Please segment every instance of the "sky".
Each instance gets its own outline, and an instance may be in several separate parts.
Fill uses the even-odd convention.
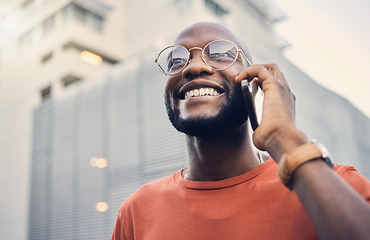
[[[320,84],[341,95],[347,99],[370,118],[370,45],[370,1],[366,0],[289,0],[270,0],[283,11],[287,18],[281,22],[276,24],[276,31],[291,43],[291,47],[285,51],[285,56]]]

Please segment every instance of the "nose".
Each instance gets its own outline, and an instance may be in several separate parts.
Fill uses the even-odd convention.
[[[192,52],[195,53],[190,55],[192,55],[187,65],[183,70],[182,74],[184,78],[191,78],[198,75],[203,74],[213,74],[214,72],[214,70],[204,62],[200,51]]]

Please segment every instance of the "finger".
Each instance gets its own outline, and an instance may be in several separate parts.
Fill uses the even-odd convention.
[[[255,82],[261,82],[258,80],[272,78],[274,77],[271,72],[268,71],[264,66],[260,65],[253,65],[245,69],[239,73],[239,74],[235,79],[236,82],[240,82],[245,79],[247,79],[250,83],[253,79],[254,81]]]
[[[284,83],[289,87],[289,84],[284,74],[276,64],[262,64],[262,66],[263,66],[269,71],[279,80]]]
[[[271,85],[269,86],[278,85],[283,85],[275,76],[262,65],[254,65],[245,69],[241,72],[239,74],[235,79],[236,82],[246,79],[249,81],[252,87],[256,85],[260,87],[263,92],[271,87],[267,86]],[[254,89],[257,90],[258,88]]]

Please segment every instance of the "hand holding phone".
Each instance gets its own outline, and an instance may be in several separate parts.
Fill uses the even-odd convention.
[[[258,123],[257,118],[254,101],[251,93],[250,82],[249,84],[248,80],[242,80],[241,82],[241,86],[244,98],[245,103],[250,121],[253,132],[257,128],[259,124]]]

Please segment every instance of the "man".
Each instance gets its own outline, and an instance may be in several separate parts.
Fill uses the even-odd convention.
[[[172,175],[150,184],[146,184],[124,202],[119,211],[112,239],[318,239],[369,239],[370,235],[370,182],[350,166],[331,165],[315,143],[310,143],[305,134],[295,126],[295,99],[283,74],[275,64],[264,64],[250,65],[250,55],[234,34],[221,25],[213,23],[199,23],[191,26],[180,33],[175,42],[176,47],[169,47],[162,51],[157,60],[161,69],[167,76],[165,91],[166,108],[170,119],[176,129],[186,134],[186,141],[189,159],[189,167],[178,171]],[[245,78],[264,92],[263,115],[261,122],[253,134],[253,143],[257,148],[268,152],[271,157],[262,163],[253,149],[248,132],[247,112],[243,100],[240,84]]]

